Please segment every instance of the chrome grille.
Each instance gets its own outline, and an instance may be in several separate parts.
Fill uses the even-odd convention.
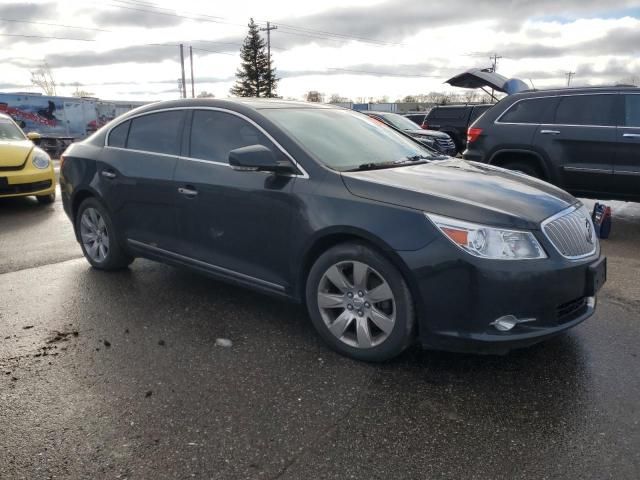
[[[590,215],[584,206],[578,209],[572,207],[546,220],[542,225],[544,233],[561,255],[567,258],[574,259],[585,257],[594,253],[597,248],[598,242],[594,227]]]
[[[440,148],[439,149],[444,152],[446,153],[455,152],[455,143],[449,138],[436,138],[436,142]]]

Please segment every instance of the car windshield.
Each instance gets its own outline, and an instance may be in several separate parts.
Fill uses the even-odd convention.
[[[436,159],[434,153],[379,122],[362,114],[347,110],[311,108],[293,108],[291,109],[265,109],[260,112],[296,140],[317,160],[333,169],[340,171],[351,170],[365,164],[371,165],[415,159]]]
[[[25,137],[22,131],[11,121],[7,119],[0,118],[0,141],[25,140]]]
[[[390,113],[379,116],[383,118],[383,119],[395,127],[401,130],[416,130],[416,124],[412,121],[405,117],[397,114]]]

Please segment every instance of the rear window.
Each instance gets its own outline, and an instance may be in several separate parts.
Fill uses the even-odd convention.
[[[625,121],[624,125],[630,127],[640,127],[640,94],[635,94],[633,95],[625,95]]]
[[[578,95],[561,97],[556,112],[554,124],[596,126],[616,126],[615,103],[616,95],[602,95]]]
[[[184,112],[180,110],[176,110],[149,114],[132,119],[127,142],[125,148],[149,152],[176,155],[180,153],[180,144],[182,121]]]
[[[558,99],[552,96],[547,98],[526,99],[514,103],[499,119],[499,123],[543,124],[552,122],[553,117],[553,109]]]
[[[478,107],[474,107],[471,114],[469,122],[470,124],[472,123],[491,107],[492,106],[482,106]]]
[[[466,115],[467,108],[436,108],[438,107],[432,109],[428,116],[430,119],[434,118],[449,119],[463,119]]]

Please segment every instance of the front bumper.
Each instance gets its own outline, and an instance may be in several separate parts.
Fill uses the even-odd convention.
[[[55,192],[55,173],[52,163],[47,169],[37,169],[28,162],[26,166],[19,170],[0,170],[0,198],[25,196],[34,195],[48,195]]]
[[[410,278],[418,312],[419,340],[425,348],[463,352],[492,353],[505,353],[513,349],[531,345],[556,335],[580,323],[592,315],[595,309],[595,294],[590,277],[590,265],[599,260],[599,252],[579,262],[566,260],[547,248],[550,258],[540,260],[496,261],[475,258],[463,252],[442,237],[424,249],[412,252],[399,252],[411,272]],[[512,315],[527,322],[518,324],[509,331],[500,331],[490,323],[505,315]]]

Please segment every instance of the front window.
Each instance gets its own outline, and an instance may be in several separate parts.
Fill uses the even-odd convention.
[[[25,136],[21,130],[10,120],[5,118],[0,118],[0,141],[4,141],[25,140]]]
[[[436,158],[431,151],[401,134],[362,114],[347,110],[310,108],[265,109],[260,112],[301,144],[315,159],[333,169],[343,171],[354,169],[360,165],[392,162],[418,157]]]

